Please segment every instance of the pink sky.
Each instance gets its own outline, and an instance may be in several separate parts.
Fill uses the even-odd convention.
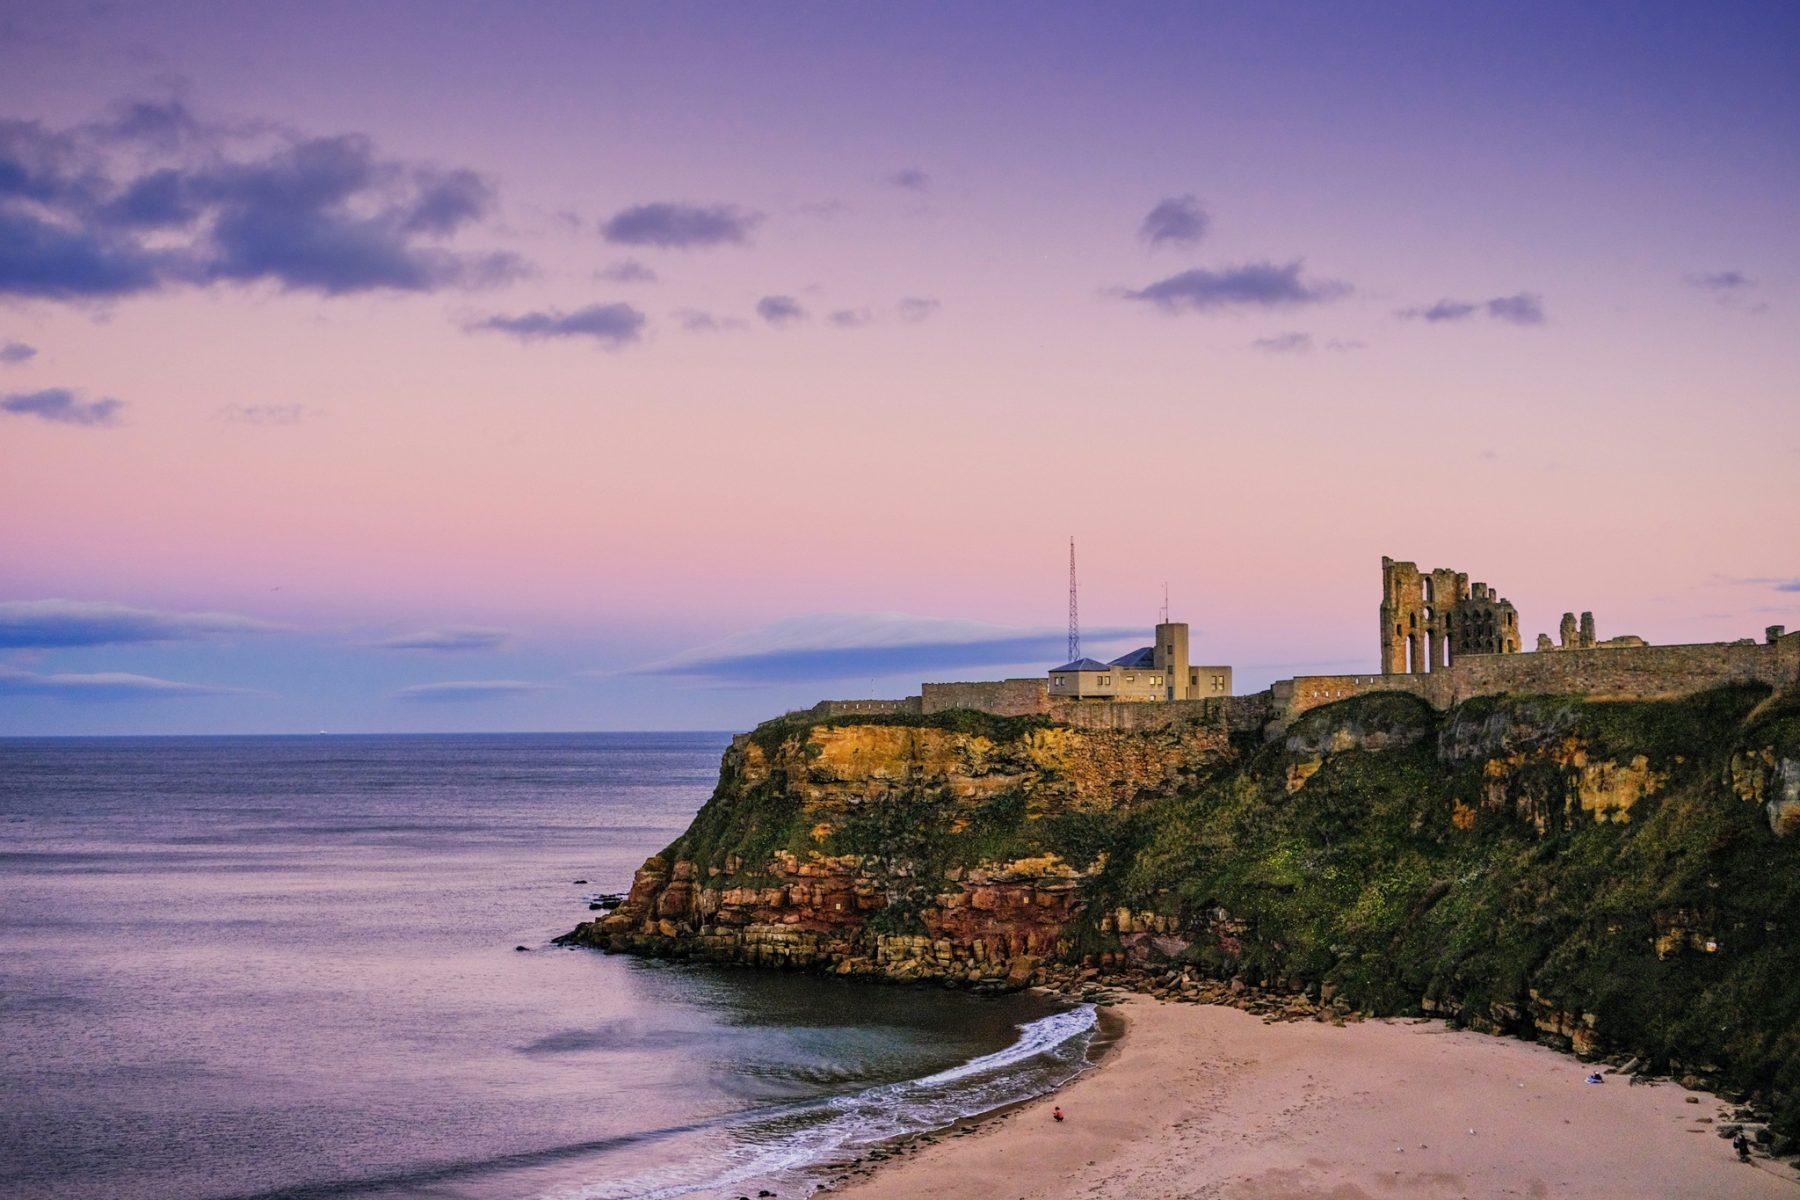
[[[380,161],[477,171],[492,203],[441,246],[514,255],[531,273],[495,287],[321,291],[275,275],[57,298],[14,287],[0,309],[0,339],[37,352],[0,368],[0,396],[59,390],[123,401],[115,424],[87,425],[0,412],[0,601],[74,600],[175,612],[228,611],[291,626],[281,635],[0,649],[0,667],[42,675],[121,670],[261,695],[75,705],[46,693],[0,698],[0,732],[309,726],[533,728],[738,725],[847,685],[829,678],[766,688],[578,683],[573,672],[630,666],[808,614],[881,612],[1053,632],[1063,617],[1066,538],[1081,547],[1084,617],[1095,626],[1148,627],[1165,584],[1201,655],[1240,665],[1240,687],[1303,669],[1372,668],[1380,555],[1467,570],[1517,603],[1528,642],[1570,608],[1657,642],[1736,638],[1800,616],[1794,519],[1800,510],[1794,95],[1791,18],[1666,13],[1621,43],[1603,25],[1542,15],[1504,33],[1459,27],[1453,13],[1398,24],[1395,45],[1335,42],[1320,9],[1197,21],[1158,7],[1127,26],[1097,8],[939,28],[932,14],[771,14],[770,27],[625,10],[535,10],[498,29],[490,9],[423,25],[432,9],[325,9],[311,18],[173,7],[80,20],[12,15],[31,34],[0,53],[4,114],[52,133],[102,119],[121,100],[176,96],[205,123],[275,122],[297,134],[215,137],[205,154],[254,163],[292,137],[367,134]],[[1124,294],[1185,272],[1298,261],[1320,299],[1286,305],[1252,298],[1176,313]],[[611,244],[597,231],[615,213],[657,200],[754,212],[744,242],[682,249]],[[516,338],[479,321],[629,303],[645,317],[636,339]],[[507,629],[505,647],[448,661],[366,650],[380,635],[449,625]],[[524,680],[547,689],[422,713],[393,699],[398,687],[448,680]],[[1211,219],[1198,240],[1149,245],[1139,227],[1158,202],[1184,196]],[[360,65],[412,22],[420,57],[373,74]],[[764,296],[791,296],[808,316],[777,328],[755,313]],[[1488,300],[1535,297],[1541,322],[1490,316]],[[1476,306],[1456,321],[1401,315],[1448,299]],[[654,270],[653,283],[595,278],[625,258]],[[141,167],[129,146],[104,151],[120,180]],[[690,332],[693,311],[726,327]]]

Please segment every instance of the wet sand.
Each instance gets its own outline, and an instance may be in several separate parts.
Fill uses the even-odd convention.
[[[1112,1011],[1125,1017],[1125,1034],[1099,1066],[1052,1096],[911,1151],[837,1187],[858,1200],[1191,1200],[1450,1200],[1495,1197],[1618,1198],[1800,1198],[1800,1171],[1765,1158],[1741,1165],[1715,1127],[1728,1113],[1722,1101],[1669,1083],[1630,1087],[1623,1075],[1587,1085],[1593,1066],[1529,1043],[1448,1029],[1440,1022],[1370,1021],[1339,1028],[1319,1023],[1268,1023],[1236,1009],[1133,998]],[[1060,1125],[1050,1118],[1053,1103],[1068,1115]]]

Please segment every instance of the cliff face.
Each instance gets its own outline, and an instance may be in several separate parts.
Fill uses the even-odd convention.
[[[1309,711],[1274,741],[1215,730],[1077,730],[1036,717],[998,718],[966,713],[770,723],[732,743],[717,791],[682,838],[643,867],[619,910],[577,929],[570,940],[610,949],[997,987],[1023,986],[1060,964],[1230,980],[1304,995],[1343,1012],[1437,1012],[1478,1028],[1528,1034],[1585,1052],[1627,1052],[1779,1102],[1788,1133],[1800,1129],[1800,695],[1746,684],[1672,702],[1595,702],[1558,698],[1486,697],[1437,713],[1410,695],[1368,695]]]
[[[1046,957],[1071,953],[1066,930],[1084,906],[1123,816],[1193,784],[1231,752],[1225,734],[1197,729],[1133,733],[1075,730],[1032,718],[992,718],[960,713],[884,723],[773,723],[735,740],[725,755],[718,790],[686,835],[639,870],[625,902],[615,912],[576,931],[575,940],[612,949],[915,979],[946,977],[977,985],[1023,987]]]

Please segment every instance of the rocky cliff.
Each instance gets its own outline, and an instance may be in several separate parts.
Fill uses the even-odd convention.
[[[567,939],[612,950],[993,987],[1019,987],[1067,967],[1194,981],[1212,979],[1291,994],[1339,1012],[1438,1013],[1474,1027],[1538,1037],[1586,1053],[1622,1052],[1777,1103],[1786,1135],[1800,1126],[1800,695],[1748,684],[1669,702],[1595,702],[1569,698],[1483,697],[1439,714],[1410,695],[1368,695],[1310,711],[1274,740],[1200,727],[1133,731],[1072,729],[1039,717],[1000,718],[967,712],[773,721],[732,742],[715,793],[683,836],[639,871],[622,906]]]

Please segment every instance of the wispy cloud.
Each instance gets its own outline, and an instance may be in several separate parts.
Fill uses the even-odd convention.
[[[305,418],[306,410],[303,405],[296,404],[231,404],[220,410],[219,417],[227,421],[257,426],[271,427],[288,426],[298,424]]]
[[[1684,276],[1684,281],[1690,286],[1701,290],[1713,292],[1740,291],[1754,286],[1754,281],[1737,269],[1712,272],[1695,272]]]
[[[97,702],[176,698],[212,695],[251,695],[262,694],[251,689],[187,683],[136,674],[115,672],[84,674],[41,674],[0,666],[0,695],[40,696],[73,701]]]
[[[1521,292],[1511,296],[1496,297],[1480,302],[1444,298],[1433,304],[1397,310],[1395,314],[1403,319],[1422,320],[1432,324],[1463,321],[1481,312],[1492,319],[1520,325],[1540,325],[1546,321],[1541,296],[1535,293]]]
[[[48,599],[44,600],[0,602],[0,648],[49,648],[188,641],[217,636],[279,632],[291,627],[236,614],[216,612],[174,612],[136,608],[116,603]]]
[[[515,279],[525,267],[511,255],[454,253],[442,242],[490,215],[493,187],[475,172],[383,157],[367,137],[350,134],[313,137],[266,122],[234,127],[202,121],[178,101],[122,104],[109,121],[58,129],[36,121],[0,120],[0,160],[9,183],[0,196],[0,295],[71,301],[114,298],[182,285],[272,283],[284,289],[336,295],[377,290],[421,291]]]
[[[1302,279],[1302,261],[1296,260],[1286,264],[1263,262],[1227,267],[1219,270],[1193,269],[1156,281],[1141,289],[1122,291],[1125,299],[1151,303],[1169,313],[1193,312],[1197,313],[1250,308],[1290,308],[1329,301],[1348,294],[1353,289],[1345,282]]]
[[[594,275],[596,279],[609,282],[622,283],[647,283],[656,282],[658,277],[655,271],[634,259],[624,259],[597,270]]]
[[[626,208],[607,220],[601,227],[602,236],[608,241],[617,244],[683,249],[745,243],[763,218],[760,214],[730,205],[694,205],[670,202],[655,202]]]
[[[805,320],[807,316],[806,311],[794,297],[783,295],[769,295],[759,300],[756,306],[756,312],[765,322],[773,326],[779,327]]]
[[[923,617],[891,612],[831,613],[786,619],[623,673],[635,675],[655,674],[739,683],[781,683],[925,673],[1003,664],[1042,663],[1046,669],[1063,661],[1065,631],[1056,629],[1022,629],[973,621]],[[1093,642],[1143,635],[1144,630],[1099,628],[1086,631]]]
[[[1201,240],[1209,229],[1210,219],[1193,194],[1161,200],[1144,218],[1139,229],[1139,237],[1153,247],[1164,244],[1191,245]]]
[[[31,416],[57,423],[84,426],[104,426],[117,424],[124,402],[114,398],[106,397],[86,401],[70,389],[52,388],[28,393],[12,393],[0,398],[0,411],[16,415]]]
[[[501,679],[489,680],[452,681],[414,685],[402,688],[392,694],[395,699],[410,702],[443,703],[468,702],[553,690],[550,685],[528,681]]]
[[[920,297],[908,297],[898,301],[897,310],[902,320],[912,323],[922,322],[937,313],[942,307],[941,301],[934,298]]]
[[[1750,313],[1766,312],[1769,304],[1755,298],[1757,283],[1738,269],[1709,272],[1696,272],[1684,276],[1684,281],[1688,286],[1712,295],[1720,306]]]
[[[1314,347],[1313,339],[1310,334],[1303,332],[1287,332],[1257,339],[1252,343],[1253,348],[1267,353],[1281,355],[1295,355],[1309,353]]]
[[[678,309],[672,315],[685,331],[696,333],[710,333],[744,328],[745,323],[737,318],[721,317],[706,311],[694,309]]]
[[[12,341],[0,344],[0,364],[11,365],[25,362],[37,354],[36,348],[28,344],[21,342]]]
[[[547,310],[511,315],[497,314],[465,326],[472,331],[498,331],[529,341],[549,339],[587,338],[613,350],[639,340],[646,323],[644,314],[626,302],[592,305],[575,311]]]
[[[916,167],[907,167],[894,171],[885,177],[885,182],[894,187],[913,192],[923,192],[931,186],[932,180],[930,175]]]
[[[826,319],[837,328],[852,329],[869,324],[874,318],[870,309],[869,308],[842,309],[831,312]]]
[[[1485,302],[1484,307],[1489,317],[1517,325],[1539,325],[1544,323],[1546,318],[1542,305],[1542,297],[1536,294],[1522,292],[1511,296],[1494,298]]]
[[[1415,307],[1398,311],[1396,315],[1406,319],[1419,319],[1431,323],[1437,323],[1463,320],[1473,315],[1479,307],[1473,302],[1443,299],[1429,306]]]
[[[1752,577],[1748,578],[1721,576],[1722,581],[1734,584],[1767,587],[1779,592],[1788,593],[1800,593],[1800,577]]]
[[[377,648],[445,653],[491,650],[500,647],[511,635],[510,631],[496,628],[465,626],[449,626],[392,637],[371,644]]]

